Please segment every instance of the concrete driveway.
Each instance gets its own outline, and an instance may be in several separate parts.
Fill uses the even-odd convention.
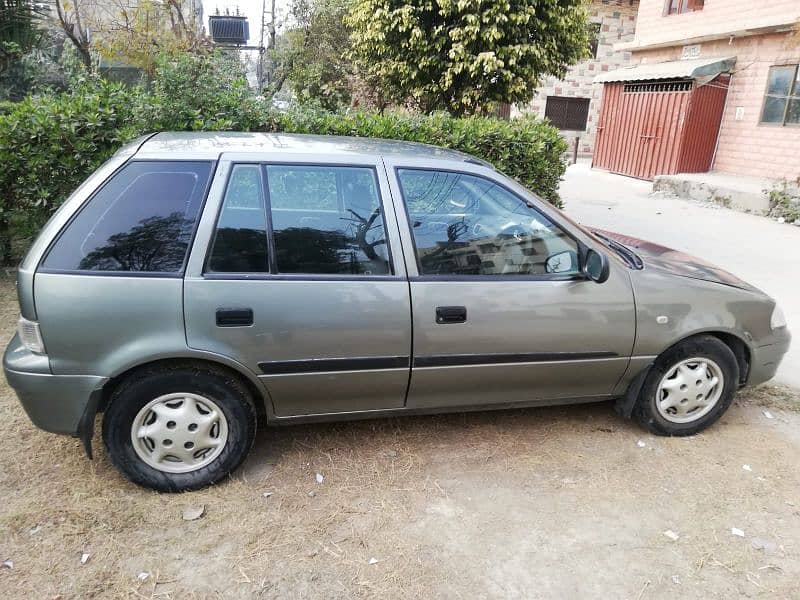
[[[581,223],[645,239],[701,257],[728,270],[774,297],[783,309],[796,339],[800,339],[800,227],[778,223],[773,220],[719,207],[702,205],[678,199],[651,196],[651,183],[591,169],[589,163],[579,163],[569,167],[560,191],[568,213]],[[800,342],[796,341],[778,371],[776,381],[800,388]]]

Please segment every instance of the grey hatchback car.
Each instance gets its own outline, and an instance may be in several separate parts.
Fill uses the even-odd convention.
[[[770,297],[726,272],[668,248],[611,233],[586,229],[487,164],[468,155],[424,145],[354,138],[237,133],[158,133],[126,145],[74,192],[43,229],[18,271],[19,326],[3,357],[6,376],[34,424],[46,430],[80,437],[90,457],[96,415],[103,412],[102,435],[111,462],[133,482],[162,491],[193,490],[222,479],[241,463],[255,440],[256,425],[613,400],[620,415],[632,417],[657,435],[690,435],[710,426],[728,409],[737,388],[770,380],[791,341],[783,315]]]

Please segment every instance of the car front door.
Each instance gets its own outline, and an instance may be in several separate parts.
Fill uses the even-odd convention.
[[[403,407],[409,378],[411,342],[409,293],[393,209],[384,210],[389,194],[382,164],[369,156],[355,157],[347,165],[327,159],[310,160],[308,156],[230,154],[222,156],[198,232],[185,278],[184,299],[188,346],[231,357],[259,375],[270,395],[276,417],[396,408]]]
[[[407,211],[397,210],[406,253],[413,312],[413,364],[407,404],[408,408],[430,408],[600,399],[609,396],[627,368],[634,340],[635,320],[632,290],[626,268],[612,259],[610,278],[600,285],[580,275],[578,239],[535,206],[536,199],[489,168],[455,161],[433,169],[424,161],[386,161],[393,195]]]

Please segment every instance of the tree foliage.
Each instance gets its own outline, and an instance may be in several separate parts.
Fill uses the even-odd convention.
[[[352,96],[352,83],[354,72],[352,63],[345,55],[349,48],[349,30],[344,22],[351,0],[295,0],[291,8],[293,26],[281,36],[276,55],[278,67],[278,85],[272,86],[279,88],[283,81],[287,81],[298,102],[302,104],[314,104],[332,111],[350,105]]]
[[[587,17],[582,0],[424,0],[417,2],[402,0],[355,0],[347,21],[352,29],[352,55],[358,67],[379,79],[386,90],[399,102],[409,101],[424,112],[443,109],[455,115],[478,114],[490,111],[494,102],[529,102],[544,75],[564,76],[568,66],[586,56],[588,44]]]
[[[125,0],[106,0],[101,13],[94,19],[97,38],[92,45],[104,59],[118,61],[132,67],[136,67],[151,75],[155,72],[158,56],[205,52],[211,45],[196,27],[192,15],[186,15],[183,0],[138,0],[135,4]]]
[[[30,71],[27,56],[39,46],[44,35],[41,25],[42,9],[31,0],[0,0],[0,99],[20,99],[26,92],[30,84]]]
[[[255,121],[256,99],[247,81],[237,53],[218,49],[210,54],[163,54],[157,57],[151,94],[144,106],[150,128],[156,130],[245,130],[251,128]]]
[[[23,53],[29,51],[38,45],[42,32],[40,25],[42,9],[31,0],[0,0],[0,70],[5,64],[8,50],[13,47],[14,51]]]

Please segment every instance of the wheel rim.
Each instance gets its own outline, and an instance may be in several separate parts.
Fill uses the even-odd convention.
[[[666,420],[676,423],[687,423],[696,421],[710,412],[722,396],[724,385],[724,377],[719,366],[712,359],[696,357],[684,360],[672,366],[662,378],[656,393],[656,406],[659,413]]]
[[[200,395],[188,393],[171,393],[159,397],[146,404],[137,414],[131,427],[131,440],[136,454],[148,465],[160,471],[171,473],[184,473],[201,469],[215,460],[225,447],[228,436],[228,425],[225,415],[216,403]]]

